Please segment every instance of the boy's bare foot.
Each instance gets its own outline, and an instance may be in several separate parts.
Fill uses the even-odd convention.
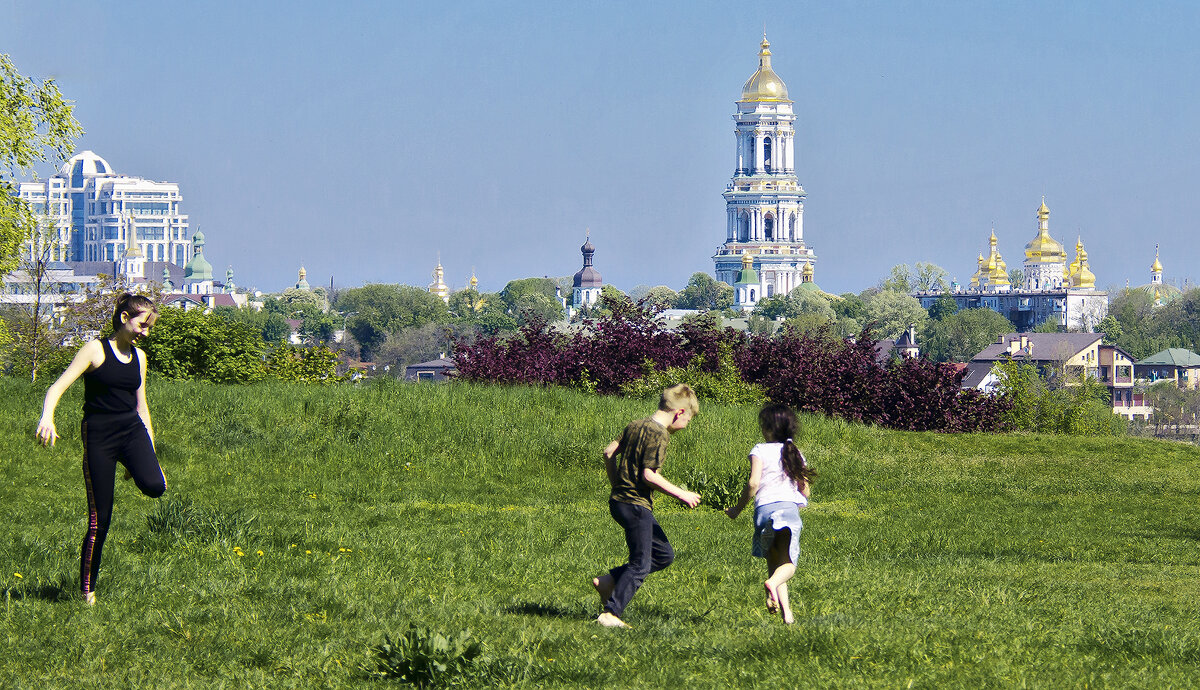
[[[631,627],[614,614],[608,611],[601,613],[597,619],[597,623],[604,627],[630,629]]]
[[[770,580],[764,581],[764,587],[766,594],[766,602],[767,608],[770,613],[775,613],[778,609],[778,595],[775,587]]]
[[[596,590],[599,595],[603,606],[611,596],[615,586],[615,582],[610,574],[606,574],[592,579],[592,585]]]

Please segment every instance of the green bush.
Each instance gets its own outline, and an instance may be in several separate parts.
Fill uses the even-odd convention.
[[[656,397],[667,387],[681,383],[691,386],[699,399],[716,403],[760,406],[766,402],[766,395],[760,386],[745,382],[733,361],[731,346],[722,344],[720,351],[717,371],[705,371],[700,357],[694,358],[686,368],[677,367],[657,368],[648,360],[644,365],[643,377],[621,386],[621,394],[632,397]]]
[[[1012,407],[1005,415],[1007,428],[1039,432],[1073,435],[1112,436],[1126,433],[1127,423],[1113,412],[1106,387],[1093,378],[1085,377],[1058,388],[1052,388],[1031,364],[1008,361],[996,364],[1000,380],[1000,391],[1012,401]]]
[[[174,308],[164,308],[150,333],[140,345],[146,351],[148,367],[167,378],[176,380],[201,379],[219,383],[248,383],[263,380],[267,373],[264,358],[266,348],[259,330],[245,323],[231,321],[217,314],[206,314],[200,308],[186,311]]]

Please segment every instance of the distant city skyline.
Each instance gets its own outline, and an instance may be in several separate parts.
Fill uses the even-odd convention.
[[[0,1],[0,46],[25,76],[56,79],[87,132],[78,142],[125,172],[178,183],[191,226],[207,235],[205,254],[220,273],[232,264],[242,284],[273,292],[294,284],[302,262],[313,285],[397,282],[425,287],[439,255],[451,288],[463,288],[474,270],[483,291],[498,291],[511,278],[573,275],[587,228],[604,281],[626,290],[641,284],[682,288],[693,272],[713,273],[712,255],[726,238],[725,188],[734,173],[733,105],[754,69],[765,22],[775,69],[795,103],[795,171],[806,193],[803,239],[820,257],[814,280],[828,292],[862,291],[899,263],[933,262],[965,284],[993,228],[1008,266],[1020,266],[1024,246],[1037,234],[1037,208],[1045,196],[1054,237],[1070,246],[1082,235],[1099,288],[1147,284],[1157,243],[1168,282],[1195,278],[1187,260],[1200,250],[1200,198],[1190,192],[1200,168],[1200,96],[1194,94],[1200,55],[1191,35],[1200,22],[1200,7],[1190,3],[821,3],[781,6],[770,3],[447,4],[365,3],[326,5],[208,3],[193,6],[132,2],[109,7],[74,1],[51,3]]]

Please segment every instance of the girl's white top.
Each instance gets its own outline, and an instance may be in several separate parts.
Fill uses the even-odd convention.
[[[784,472],[781,456],[783,443],[760,443],[753,448],[750,454],[759,458],[761,465],[761,473],[759,485],[755,498],[756,507],[771,503],[784,501],[797,503],[801,507],[806,507],[807,501],[797,485]]]

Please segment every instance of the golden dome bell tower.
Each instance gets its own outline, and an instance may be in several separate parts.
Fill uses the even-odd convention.
[[[764,34],[759,53],[758,68],[743,85],[733,118],[735,122],[735,168],[733,178],[723,194],[727,210],[727,238],[713,257],[717,279],[736,286],[743,276],[742,258],[751,254],[759,283],[756,293],[759,299],[778,294],[786,294],[803,283],[805,266],[811,272],[817,256],[803,240],[803,213],[805,193],[796,176],[794,113],[787,86],[773,69],[770,45]]]

